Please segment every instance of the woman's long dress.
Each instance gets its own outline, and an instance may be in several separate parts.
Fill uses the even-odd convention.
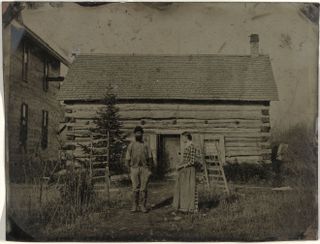
[[[198,211],[197,187],[196,184],[196,174],[195,165],[196,149],[192,143],[184,150],[183,159],[181,164],[188,166],[178,171],[177,176],[175,188],[174,192],[173,207],[177,210],[185,212],[194,212]]]

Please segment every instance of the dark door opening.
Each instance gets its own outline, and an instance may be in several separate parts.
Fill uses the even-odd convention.
[[[180,159],[180,135],[159,135],[158,138],[158,161],[157,168],[156,172],[157,178],[162,178],[175,172],[175,170],[176,166]]]

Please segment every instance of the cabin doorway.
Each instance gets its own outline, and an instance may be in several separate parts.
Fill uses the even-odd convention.
[[[157,174],[159,178],[162,178],[166,176],[169,176],[175,173],[176,166],[180,159],[180,149],[181,151],[180,142],[180,135],[158,135],[158,157]]]

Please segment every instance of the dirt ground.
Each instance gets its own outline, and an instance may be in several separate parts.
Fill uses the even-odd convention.
[[[20,205],[15,202],[15,208],[13,216],[23,229],[36,240],[49,241],[261,241],[315,239],[317,234],[315,230],[316,226],[316,213],[312,201],[314,197],[307,192],[289,191],[273,191],[269,188],[239,188],[233,187],[231,197],[227,199],[222,196],[211,195],[202,188],[199,193],[200,203],[200,212],[196,214],[174,214],[171,205],[174,182],[170,181],[163,183],[151,183],[149,189],[149,200],[148,204],[151,210],[148,214],[130,212],[130,188],[125,186],[111,190],[111,202],[108,206],[102,193],[95,209],[91,213],[79,217],[73,225],[48,225],[44,226],[34,221],[26,221],[25,216],[21,215],[19,207],[26,206],[26,196],[22,197],[24,201]]]

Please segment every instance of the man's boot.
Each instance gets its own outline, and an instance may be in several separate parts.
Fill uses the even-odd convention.
[[[142,193],[142,204],[140,210],[141,208],[141,212],[146,213],[148,212],[148,210],[146,206],[147,200],[147,191],[140,192]]]
[[[133,192],[133,196],[132,203],[133,203],[132,207],[131,212],[136,212],[138,211],[139,199],[139,191],[137,192]]]

